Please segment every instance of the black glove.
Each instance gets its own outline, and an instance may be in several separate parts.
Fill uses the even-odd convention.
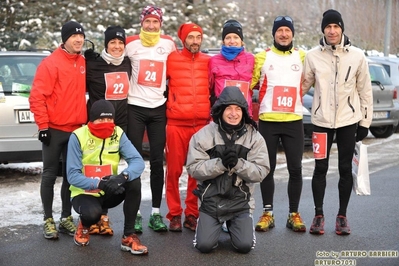
[[[113,175],[109,178],[112,179],[113,179],[117,181],[119,185],[123,185],[127,180],[128,178],[128,176],[127,172],[123,172],[118,175]]]
[[[222,159],[221,157],[223,165],[227,168],[232,168],[236,165],[238,161],[238,157],[236,151],[232,149],[226,149],[223,154]]]
[[[42,129],[44,130],[40,130],[38,134],[38,138],[44,145],[49,146],[51,138],[51,134],[49,130],[47,129]]]
[[[367,138],[368,132],[368,128],[366,128],[362,126],[359,125],[357,129],[356,136],[356,142],[363,140],[366,136]]]
[[[120,187],[120,186],[117,179],[113,178],[113,176],[109,175],[111,176],[106,176],[102,178],[101,179],[97,187],[105,192],[105,194],[111,195],[116,194],[117,190],[120,195],[120,190],[118,190]],[[123,190],[121,193],[123,193],[124,189],[122,186]]]
[[[128,173],[124,172],[120,173],[122,174],[116,175],[111,175],[103,177],[99,183],[97,187],[104,191],[105,191],[106,194],[121,194],[126,190],[121,186],[127,181],[128,177]]]
[[[93,59],[97,58],[99,54],[95,52],[94,51],[94,50],[90,48],[91,49],[87,49],[84,53],[84,57],[87,59]]]

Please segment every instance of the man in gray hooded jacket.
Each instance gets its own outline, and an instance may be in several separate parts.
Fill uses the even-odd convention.
[[[230,86],[225,88],[212,108],[213,122],[204,127],[193,136],[190,141],[186,166],[189,174],[200,182],[194,193],[201,199],[198,222],[194,242],[195,247],[203,253],[211,252],[218,244],[221,224],[226,221],[233,247],[240,253],[248,253],[255,245],[253,220],[249,210],[254,207],[253,193],[254,189],[254,183],[260,183],[269,172],[270,167],[266,143],[256,128],[256,124],[250,117],[248,113],[248,104],[238,87]]]

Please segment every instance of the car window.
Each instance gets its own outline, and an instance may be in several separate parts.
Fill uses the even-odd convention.
[[[2,84],[3,92],[22,93],[29,93],[37,67],[43,58],[44,57],[39,56],[33,57],[21,56],[17,56],[9,57],[5,56],[0,58],[0,81]]]
[[[391,79],[390,78],[387,72],[384,67],[380,66],[382,65],[369,64],[369,69],[371,81],[378,81],[383,85],[392,85]]]
[[[391,76],[390,65],[384,64],[381,63],[383,67],[384,67],[387,72],[389,76]]]

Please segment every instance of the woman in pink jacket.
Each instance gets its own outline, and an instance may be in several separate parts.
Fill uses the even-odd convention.
[[[209,71],[209,76],[211,96],[211,103],[213,104],[219,96],[225,86],[235,86],[239,87],[248,103],[249,107],[248,112],[252,117],[252,93],[250,87],[254,65],[254,58],[253,54],[246,52],[244,47],[242,26],[237,20],[228,20],[223,24],[222,39],[223,42],[220,54],[215,55],[210,59],[208,71]]]

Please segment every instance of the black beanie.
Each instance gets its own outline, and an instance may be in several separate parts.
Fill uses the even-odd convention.
[[[63,44],[64,43],[65,43],[71,35],[76,34],[83,34],[84,38],[85,36],[84,30],[82,26],[82,25],[75,21],[69,21],[62,26],[61,35]]]
[[[327,25],[332,24],[337,24],[342,30],[343,33],[344,31],[344,22],[343,22],[341,14],[337,11],[332,9],[329,9],[323,13],[323,17],[321,25],[321,30],[324,34],[324,30]]]
[[[230,33],[234,33],[238,35],[241,39],[243,42],[244,38],[243,35],[242,28],[241,24],[236,20],[231,19],[233,20],[229,20],[224,23],[222,34],[222,40],[224,40],[227,34],[228,35]]]
[[[103,118],[113,118],[114,120],[115,114],[115,110],[111,102],[108,101],[103,99],[100,99],[93,104],[90,110],[90,121],[92,122],[98,119]]]
[[[125,31],[122,27],[118,26],[109,26],[104,33],[105,37],[104,44],[106,46],[104,46],[106,49],[109,42],[109,41],[116,38],[122,41],[123,41],[124,44],[126,44],[126,38]]]
[[[292,33],[294,37],[295,32],[292,18],[291,18],[287,16],[286,17],[282,16],[278,16],[274,21],[273,27],[272,30],[272,36],[274,37],[276,32],[280,27],[285,26],[289,28],[292,32]]]

